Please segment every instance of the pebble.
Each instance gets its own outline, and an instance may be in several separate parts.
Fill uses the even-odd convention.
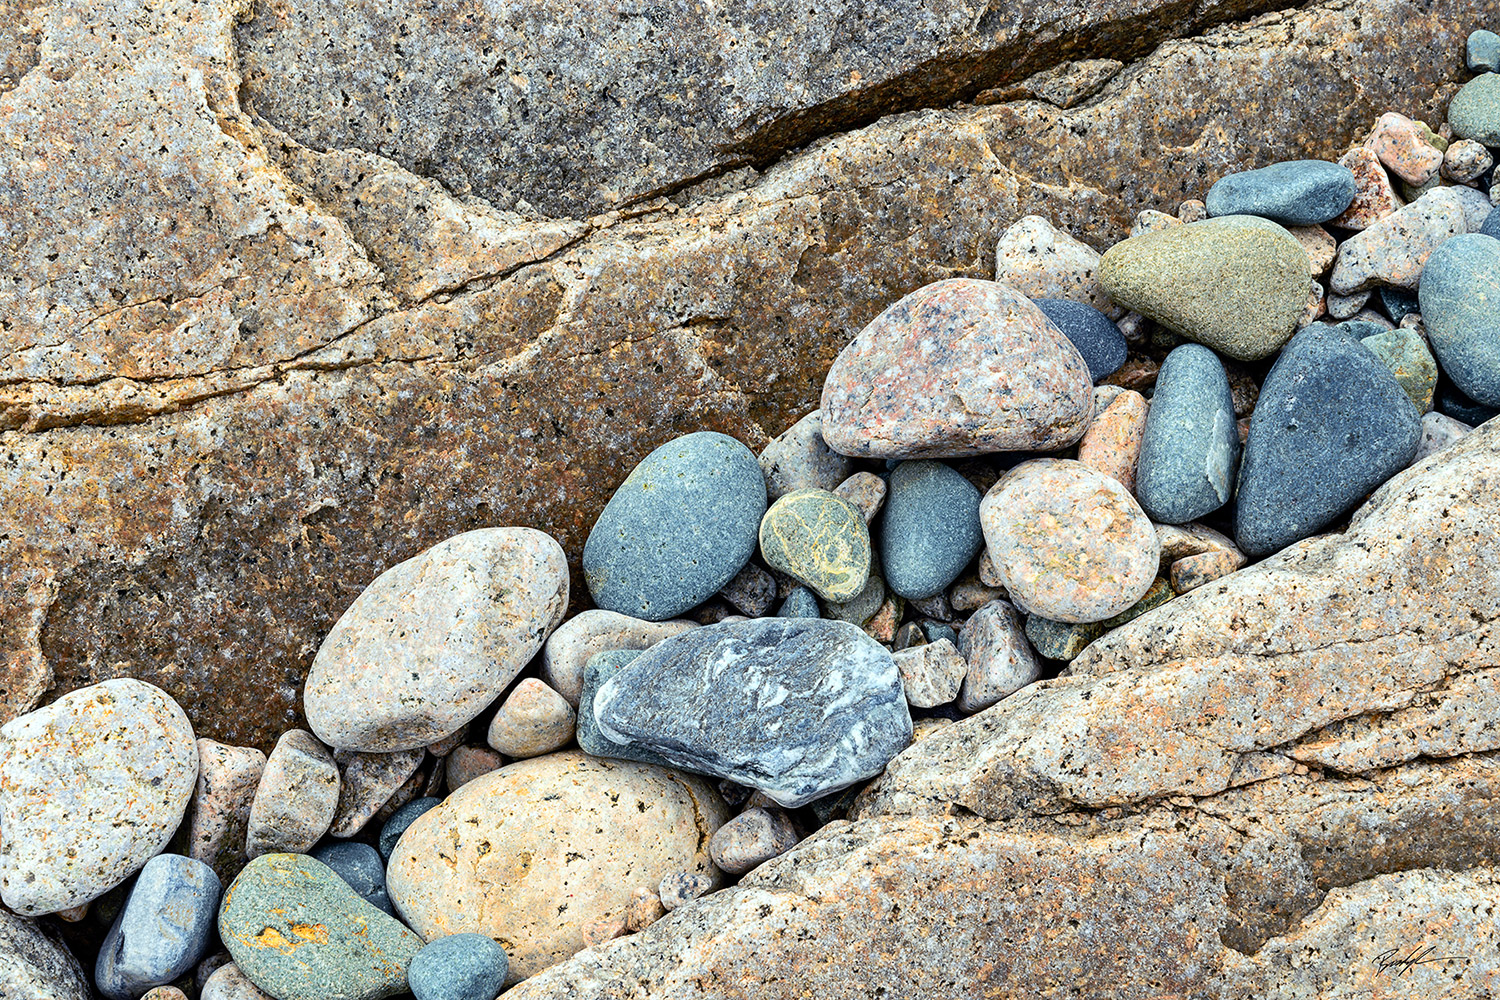
[[[955,581],[984,545],[978,515],[981,493],[964,476],[941,462],[921,460],[901,463],[890,475],[889,497],[879,531],[880,562],[888,588],[904,598],[928,598],[942,592]]]
[[[929,643],[924,639],[923,643],[895,651],[893,658],[901,677],[906,700],[914,708],[932,708],[952,702],[958,695],[968,668],[967,661],[950,640],[942,639]]]
[[[1233,554],[1225,551],[1210,551],[1176,560],[1170,566],[1170,582],[1172,590],[1177,594],[1183,594],[1228,575],[1238,568]]]
[[[1236,538],[1240,549],[1253,556],[1265,556],[1322,530],[1362,500],[1365,495],[1410,463],[1420,441],[1420,416],[1393,375],[1367,347],[1332,328],[1319,323],[1298,334],[1283,351],[1267,377],[1251,423],[1240,474],[1236,515]]]
[[[755,551],[756,531],[767,505],[766,482],[756,458],[743,444],[723,434],[704,431],[681,436],[656,448],[632,470],[604,508],[589,535],[582,554],[582,570],[596,606],[653,622],[674,618],[715,594],[741,570]]]
[[[677,871],[664,876],[659,883],[658,896],[664,908],[669,912],[678,908],[713,891],[715,887],[713,879],[709,875],[699,872]]]
[[[1331,267],[1337,255],[1337,242],[1331,234],[1321,226],[1298,226],[1287,229],[1308,254],[1310,274],[1314,279],[1323,277]]]
[[[1147,612],[1168,602],[1176,596],[1167,578],[1158,576],[1142,598],[1124,612],[1100,623],[1108,630],[1122,626]]]
[[[1092,306],[1063,299],[1036,299],[1035,304],[1078,350],[1088,367],[1091,380],[1096,382],[1118,370],[1127,358],[1127,344],[1118,326],[1106,315]]]
[[[638,887],[633,891],[626,912],[626,929],[628,933],[637,933],[665,915],[667,911],[658,895],[647,887]]]
[[[1025,631],[1026,637],[1038,655],[1049,660],[1071,662],[1091,643],[1108,631],[1102,623],[1068,623],[1058,622],[1035,614],[1026,618]]]
[[[716,831],[709,843],[709,855],[719,869],[732,876],[742,875],[768,861],[785,853],[798,843],[797,833],[789,817],[782,810],[774,808],[751,808],[727,822]]]
[[[784,432],[771,440],[762,451],[758,460],[766,481],[768,503],[789,493],[804,489],[832,490],[853,472],[853,463],[849,458],[831,449],[823,439],[821,411],[815,410],[800,419]]]
[[[893,654],[926,644],[928,640],[920,625],[914,621],[909,621],[899,627],[892,645]]]
[[[1373,150],[1362,146],[1352,150],[1340,159],[1339,163],[1352,171],[1356,180],[1356,195],[1348,210],[1332,221],[1332,225],[1354,231],[1363,230],[1392,215],[1405,204],[1396,191],[1385,168]]]
[[[1092,247],[1057,229],[1045,219],[1033,215],[1024,217],[1007,229],[998,242],[996,279],[1032,299],[1064,299],[1086,303],[1112,317],[1122,312],[1109,298],[1096,279],[1100,255]]]
[[[1003,580],[999,575],[998,570],[990,556],[987,549],[982,549],[976,562],[976,574],[979,582],[986,587],[995,588],[1003,588]],[[932,617],[948,620],[952,618],[952,614],[942,614],[924,610],[923,612]]]
[[[1383,165],[1400,178],[1413,185],[1423,185],[1437,175],[1443,161],[1443,152],[1430,144],[1426,138],[1427,130],[1408,118],[1396,113],[1386,113],[1379,118],[1367,144]]]
[[[462,933],[436,939],[420,950],[412,960],[408,972],[409,987],[416,1000],[494,1000],[505,987],[509,964],[504,948],[484,934]]]
[[[639,650],[698,626],[695,622],[684,620],[653,622],[606,610],[590,609],[579,613],[559,626],[548,639],[542,651],[541,668],[543,681],[576,708],[582,690],[585,665],[593,655],[606,650],[628,649]]]
[[[0,726],[0,825],[0,898],[12,911],[29,916],[56,912],[90,902],[121,883],[166,846],[182,819],[195,787],[198,767],[197,747],[190,723],[178,704],[156,686],[122,677],[82,688]]]
[[[1346,320],[1352,317],[1362,310],[1373,294],[1369,289],[1349,296],[1344,296],[1331,292],[1326,295],[1326,307],[1329,315],[1338,320]]]
[[[1118,242],[1102,258],[1099,274],[1102,284],[1116,301],[1151,318],[1176,333],[1235,358],[1254,361],[1277,350],[1293,332],[1307,302],[1309,258],[1299,243],[1277,224],[1253,216],[1223,216]]]
[[[1493,238],[1500,239],[1500,210],[1492,208],[1490,214],[1488,215],[1478,231],[1479,234],[1489,236]]]
[[[1500,414],[1500,409],[1473,400],[1463,393],[1445,377],[1440,377],[1434,397],[1434,409],[1471,426],[1476,427]]]
[[[139,1000],[187,1000],[186,994],[175,987],[169,986],[161,986],[152,989],[143,995]]]
[[[232,879],[246,860],[245,849],[250,810],[266,761],[266,755],[256,748],[231,746],[201,737],[197,742],[199,763],[197,783],[189,811],[188,856],[209,865],[223,884]]]
[[[1075,461],[1063,459],[1035,459],[1014,467],[994,485],[981,503],[981,520],[990,556],[995,561],[1011,600],[1026,612],[1064,622],[1086,622],[1106,619],[1130,607],[1146,593],[1156,575],[1159,551],[1156,532],[1137,502],[1118,482]]]
[[[1500,147],[1500,73],[1490,72],[1477,76],[1464,85],[1449,103],[1447,116],[1454,135],[1461,139],[1471,139],[1491,148]]]
[[[888,490],[887,482],[884,478],[869,472],[858,472],[839,484],[833,491],[838,496],[846,500],[859,510],[867,525],[871,524],[883,506]]]
[[[789,593],[777,612],[777,617],[813,619],[821,617],[821,613],[816,596],[811,589],[799,585]]]
[[[1092,380],[1082,355],[1036,306],[1011,286],[976,279],[958,278],[936,282],[908,294],[881,313],[836,358],[825,380],[822,398],[825,437],[833,448],[848,455],[883,458],[943,458],[1012,450],[1051,450],[1077,442],[1092,413]]]
[[[869,530],[859,510],[847,501],[826,490],[803,490],[781,497],[766,512],[759,532],[761,553],[767,565],[806,585],[825,600],[838,602],[852,599],[865,585],[870,574],[872,551]]]
[[[594,711],[594,699],[598,690],[603,684],[640,655],[638,651],[607,651],[593,656],[586,668],[584,692],[578,709],[577,740],[581,749],[593,756],[634,761],[668,767],[672,764],[658,755],[629,743],[616,743],[600,733]]]
[[[1171,351],[1162,366],[1145,424],[1136,475],[1136,499],[1153,522],[1182,523],[1198,519],[1222,507],[1230,500],[1239,456],[1239,444],[1234,405],[1226,372],[1214,352],[1200,345],[1188,343]]]
[[[281,736],[267,761],[251,807],[247,829],[246,850],[248,858],[270,853],[306,853],[330,828],[339,800],[341,780],[335,761],[327,749],[305,730],[292,729]]]
[[[377,838],[377,847],[381,856],[389,861],[402,835],[421,816],[441,804],[444,800],[433,797],[420,797],[401,807],[386,820]]]
[[[380,754],[419,748],[449,735],[481,713],[524,667],[562,617],[570,596],[567,558],[554,538],[535,529],[500,527],[458,533],[379,575],[349,606],[320,646],[305,684],[304,707],[310,730],[331,748]]]
[[[1325,289],[1321,283],[1315,280],[1310,282],[1308,298],[1304,312],[1299,318],[1297,325],[1299,329],[1304,328],[1317,320],[1326,314]]]
[[[24,918],[0,907],[0,995],[9,1000],[93,1000],[95,994],[78,962],[65,944],[42,922]]]
[[[1361,342],[1373,352],[1391,371],[1416,408],[1418,413],[1425,413],[1430,409],[1438,375],[1437,364],[1423,337],[1413,329],[1405,327],[1361,338]]]
[[[1329,280],[1333,292],[1346,295],[1381,285],[1391,285],[1416,290],[1427,259],[1440,244],[1453,237],[1468,232],[1462,203],[1450,188],[1438,188],[1388,217],[1353,235],[1341,244],[1339,254]]]
[[[1376,290],[1381,306],[1385,311],[1391,322],[1399,323],[1405,316],[1419,310],[1419,300],[1415,291],[1405,288],[1382,286]]]
[[[1135,492],[1138,460],[1150,405],[1143,395],[1132,390],[1124,390],[1116,395],[1106,406],[1100,408],[1096,397],[1096,416],[1078,445],[1078,461],[1120,483],[1128,491]],[[985,566],[981,563],[981,579]]]
[[[784,808],[799,806],[881,772],[887,762],[910,743],[911,725],[900,678],[889,651],[850,624],[836,621],[774,618],[708,627],[671,639],[650,649],[602,685],[593,703],[601,733],[617,742],[635,742],[692,771],[729,779],[764,792]]]
[[[1500,35],[1485,29],[1477,29],[1468,36],[1466,42],[1466,66],[1470,71],[1478,73],[1500,73]]]
[[[1004,599],[1007,595],[1004,586],[993,586],[986,584],[975,576],[969,576],[960,580],[951,587],[948,593],[949,602],[953,611],[960,613],[971,612],[993,600]]]
[[[1349,168],[1320,160],[1302,160],[1276,163],[1262,168],[1228,174],[1212,185],[1204,201],[1210,217],[1244,215],[1264,217],[1287,226],[1311,226],[1332,220],[1348,209],[1356,193],[1355,177]]]
[[[425,748],[390,753],[368,754],[339,751],[332,756],[341,773],[338,801],[328,835],[344,839],[355,835],[366,826],[379,810],[416,772],[426,758]]]
[[[468,728],[466,724],[445,737],[433,743],[427,745],[426,750],[433,758],[445,758],[468,737]]]
[[[347,884],[359,897],[387,914],[395,915],[386,887],[384,862],[376,848],[368,844],[352,842],[328,843],[312,852],[311,856],[326,865]]]
[[[1231,553],[1235,560],[1236,567],[1242,566],[1248,561],[1229,537],[1211,528],[1198,524],[1179,525],[1157,525],[1157,533],[1161,551],[1161,559],[1164,564],[1186,557],[1210,551],[1222,551]]]
[[[762,617],[769,613],[776,599],[777,585],[775,578],[763,568],[751,561],[720,591],[719,595],[748,617]]]
[[[1464,212],[1467,233],[1477,233],[1481,231],[1493,210],[1493,206],[1485,193],[1468,186],[1457,185],[1443,188],[1457,199]]]
[[[1472,140],[1464,139],[1452,143],[1444,155],[1442,173],[1447,177],[1460,183],[1467,183],[1477,180],[1494,166],[1494,157],[1484,145]]]
[[[1425,414],[1422,420],[1422,438],[1412,463],[1417,462],[1448,447],[1472,431],[1472,427],[1444,414],[1433,411]]]
[[[968,665],[957,701],[957,708],[964,713],[975,713],[989,707],[1038,679],[1041,672],[1040,663],[1026,638],[1024,620],[1015,607],[1001,599],[982,606],[969,618],[960,637],[958,651]]]
[[[477,777],[504,766],[505,761],[501,755],[486,747],[470,746],[463,746],[456,749],[446,758],[444,765],[447,788],[450,793]]]
[[[407,966],[423,945],[423,940],[396,920],[359,897],[334,871],[314,858],[299,854],[275,853],[254,858],[226,891],[218,922],[220,935],[240,971],[264,992],[280,1000],[379,1000],[407,990]]]
[[[1450,239],[1434,252],[1418,293],[1431,348],[1446,375],[1467,396],[1480,403],[1500,407],[1500,240],[1477,234],[1467,234]]]
[[[904,613],[904,599],[896,595],[887,595],[875,613],[864,625],[865,633],[888,647],[892,644]]]
[[[199,1000],[273,1000],[255,986],[232,961],[214,972],[203,985]]]
[[[163,986],[191,971],[207,950],[221,894],[221,885],[212,868],[200,861],[179,855],[161,854],[148,861],[136,879],[123,909],[114,921],[100,949],[95,966],[95,987],[108,1000],[136,1000],[153,987]]]
[[[1182,224],[1182,220],[1175,216],[1151,209],[1146,209],[1137,213],[1128,233],[1132,237],[1149,232],[1157,231]]]
[[[528,758],[548,753],[565,745],[574,738],[576,716],[573,709],[563,697],[537,678],[525,678],[514,687],[496,712],[488,729],[487,742],[493,749],[506,756],[514,758]]]
[[[438,770],[434,768],[427,773],[420,769],[394,793],[391,797],[376,813],[369,828],[382,827],[397,812],[418,797],[424,795],[431,796],[441,790],[441,780],[434,781]]]

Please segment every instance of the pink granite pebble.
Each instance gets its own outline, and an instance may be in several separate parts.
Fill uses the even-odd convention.
[[[1135,487],[1135,474],[1149,405],[1143,395],[1132,390],[1125,390],[1118,393],[1097,415],[1079,444],[1078,459],[1082,464],[1112,478],[1133,494]]]
[[[1416,185],[1424,184],[1436,175],[1443,163],[1444,154],[1427,141],[1425,129],[1409,118],[1393,112],[1384,114],[1378,119],[1373,132],[1366,144],[1386,168],[1407,182]]]
[[[201,737],[198,744],[200,766],[196,788],[189,812],[188,856],[212,867],[223,885],[228,885],[246,861],[246,835],[251,807],[266,763],[266,755],[256,748],[231,746]]]
[[[1349,208],[1329,224],[1351,230],[1363,230],[1398,211],[1404,204],[1394,187],[1385,169],[1374,152],[1365,146],[1352,150],[1339,160],[1340,165],[1347,167],[1354,173],[1356,181],[1356,195]]]

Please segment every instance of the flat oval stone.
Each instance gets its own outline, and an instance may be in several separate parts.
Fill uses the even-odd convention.
[[[1311,226],[1332,220],[1347,210],[1357,194],[1354,173],[1345,166],[1318,160],[1301,160],[1276,163],[1263,168],[1229,174],[1219,179],[1210,189],[1204,201],[1210,217],[1237,215],[1261,216],[1288,226]]]
[[[581,567],[595,603],[601,608],[650,621],[666,620],[693,608],[718,592],[751,559],[767,501],[766,484],[756,456],[734,438],[715,432],[697,432],[674,439],[655,449],[633,469],[602,511],[585,544]]]
[[[955,581],[984,546],[978,513],[981,494],[964,476],[941,462],[920,460],[901,463],[890,475],[889,495],[879,527],[880,559],[886,584],[892,592],[909,599],[923,599],[939,594]]]
[[[1125,390],[1116,394],[1102,406],[1096,389],[1096,417],[1079,443],[1077,457],[1080,462],[1118,481],[1130,492],[1135,493],[1138,461],[1149,406],[1144,396],[1134,390]]]
[[[829,445],[845,455],[887,458],[936,458],[1015,450],[1048,450],[1073,444],[1083,433],[1092,412],[1092,379],[1082,355],[1034,303],[1011,287],[994,282],[961,278],[939,281],[908,294],[873,319],[837,357],[825,380],[822,398],[823,436]]]
[[[1447,116],[1454,135],[1459,138],[1475,140],[1488,147],[1500,147],[1500,74],[1488,72],[1475,77],[1462,87],[1449,103]]]
[[[508,959],[503,949],[493,939],[481,934],[464,933],[439,938],[422,949],[412,961],[408,974],[410,988],[416,1000],[494,1000],[504,988],[508,970]]]
[[[23,916],[52,913],[87,903],[120,884],[164,848],[182,820],[196,783],[199,756],[191,725],[177,702],[158,688],[133,678],[120,678],[81,688],[0,728],[0,899]]]
[[[307,680],[303,702],[310,729],[334,749],[384,753],[423,747],[452,733],[482,712],[524,667],[562,617],[568,604],[569,582],[566,554],[551,536],[530,528],[502,527],[459,533],[386,571],[370,584],[343,614],[319,648]]]
[[[200,995],[200,1000],[272,1000],[249,980],[231,960],[211,973],[204,982]]]
[[[1321,530],[1355,506],[1372,490],[1409,464],[1421,440],[1420,415],[1389,369],[1365,345],[1324,324],[1312,324],[1291,340],[1267,376],[1250,423],[1237,489],[1236,539],[1241,549],[1252,556],[1267,555]]]
[[[1467,234],[1448,239],[1433,252],[1422,275],[1418,295],[1430,345],[1445,375],[1471,399],[1492,406],[1500,406],[1500,240],[1478,234]]]
[[[780,498],[766,511],[759,528],[759,539],[762,556],[769,568],[785,573],[830,601],[848,601],[860,592],[869,577],[872,552],[869,531],[861,512],[848,501],[826,490],[800,490]]]
[[[733,876],[739,876],[788,851],[798,843],[798,837],[794,825],[783,810],[756,807],[746,810],[720,827],[709,842],[709,853],[716,867]]]
[[[221,892],[220,882],[208,864],[179,855],[161,854],[147,862],[133,886],[125,904],[107,934],[95,964],[95,985],[108,1000],[136,1000],[153,987],[164,986],[190,971],[202,957],[210,941]]]
[[[0,995],[7,1000],[93,1000],[94,994],[77,960],[63,943],[37,922],[0,909]]]
[[[1210,219],[1154,232],[1119,242],[1102,256],[1099,274],[1101,282],[1115,301],[1154,320],[1174,332],[1239,360],[1256,360],[1277,351],[1293,333],[1308,301],[1308,256],[1301,244],[1282,227],[1262,218],[1239,215]]]
[[[429,940],[456,933],[480,933],[495,939],[510,956],[509,982],[519,981],[582,950],[585,925],[625,910],[635,886],[654,885],[671,872],[686,871],[716,876],[706,851],[707,842],[730,815],[720,796],[703,780],[646,764],[597,759],[569,751],[522,761],[475,779],[413,823],[399,841],[388,868],[388,888],[397,909],[412,927]]]
[[[378,1000],[407,991],[406,967],[422,947],[422,940],[396,920],[359,897],[332,869],[311,857],[298,854],[267,854],[252,860],[226,891],[218,922],[220,936],[239,970],[261,990],[279,1000]]]
[[[1159,545],[1155,529],[1136,501],[1118,482],[1071,459],[1038,459],[1020,463],[997,481],[981,502],[980,515],[988,551],[1013,603],[1029,613],[1064,622],[1079,623],[1105,620],[1134,605],[1152,585],[1159,565]]]
[[[1101,311],[1087,304],[1063,299],[1037,299],[1033,302],[1078,350],[1088,366],[1091,380],[1096,382],[1118,370],[1125,362],[1128,351],[1127,343],[1118,326]]]
[[[609,739],[637,744],[691,771],[728,779],[759,790],[784,807],[797,807],[882,772],[887,762],[911,742],[911,724],[899,673],[888,650],[849,622],[775,618],[709,626],[669,639],[645,652],[601,687],[593,702],[600,731]]]
[[[1223,365],[1211,350],[1195,343],[1176,347],[1162,364],[1146,419],[1136,474],[1136,496],[1142,508],[1154,522],[1177,524],[1193,521],[1223,506],[1231,497],[1240,451],[1240,445],[1232,395]]]

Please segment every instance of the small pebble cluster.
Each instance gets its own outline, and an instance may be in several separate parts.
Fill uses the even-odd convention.
[[[106,999],[375,1000],[409,991],[419,1000],[483,1000],[584,948],[633,932],[750,872],[856,806],[859,790],[911,742],[1058,672],[1107,631],[1314,534],[1335,528],[1374,488],[1500,411],[1500,191],[1492,182],[1500,136],[1500,36],[1476,30],[1466,52],[1475,77],[1459,91],[1440,130],[1391,112],[1338,162],[1291,161],[1224,177],[1174,214],[1142,211],[1128,238],[1101,255],[1036,216],[1022,219],[999,240],[995,281],[955,277],[913,291],[873,319],[831,365],[820,405],[755,454],[731,436],[703,430],[666,442],[636,465],[601,513],[580,556],[592,607],[569,618],[569,562],[553,537],[526,527],[489,528],[457,535],[382,573],[348,608],[318,650],[303,692],[308,729],[285,732],[270,754],[199,738],[174,700],[147,683],[120,678],[75,691],[0,728],[0,922],[45,914],[98,933],[93,986]]]

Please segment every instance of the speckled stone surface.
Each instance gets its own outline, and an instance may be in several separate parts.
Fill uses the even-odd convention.
[[[1356,196],[1347,210],[1330,223],[1335,226],[1356,231],[1363,230],[1398,211],[1405,203],[1396,190],[1389,175],[1374,151],[1366,146],[1359,146],[1345,153],[1338,162],[1352,171],[1356,181]]]
[[[1154,522],[1180,524],[1200,518],[1224,506],[1231,498],[1240,452],[1234,405],[1224,366],[1211,350],[1195,343],[1176,347],[1163,362],[1145,422],[1137,467],[1135,495],[1144,511]]]
[[[8,1000],[93,1000],[94,994],[79,964],[67,947],[43,925],[0,908],[0,994]]]
[[[692,872],[675,872],[662,877],[657,889],[658,896],[664,908],[670,912],[699,898],[712,891],[715,887],[713,879],[704,873]]]
[[[1097,274],[1100,256],[1097,250],[1056,227],[1046,219],[1029,214],[1008,227],[997,242],[995,280],[1012,288],[1031,299],[1059,299],[1086,303],[1107,314],[1117,314],[1122,311],[1111,302],[1099,284]]]
[[[709,854],[716,867],[732,876],[740,876],[793,848],[799,839],[791,819],[780,808],[756,808],[748,809],[726,823],[715,832],[708,845]]]
[[[385,864],[376,848],[366,843],[350,842],[324,844],[309,854],[325,865],[343,880],[362,899],[384,912],[394,916],[394,910],[388,896],[385,881]]]
[[[1466,234],[1447,241],[1432,254],[1419,291],[1421,309],[1431,346],[1446,376],[1471,399],[1492,406],[1500,406],[1500,240],[1477,234]]]
[[[474,780],[411,826],[398,844],[388,870],[388,888],[400,914],[429,941],[453,933],[483,933],[495,939],[510,957],[509,981],[516,982],[582,949],[582,928],[592,921],[624,909],[635,886],[652,885],[675,870],[714,874],[705,846],[729,814],[718,794],[699,778],[639,763],[601,760],[570,751],[519,762]]]
[[[912,707],[924,709],[946,704],[957,698],[968,669],[968,663],[950,640],[944,638],[933,642],[928,642],[895,651],[892,655],[900,675],[906,700]]]
[[[1383,164],[1394,174],[1409,184],[1423,185],[1437,175],[1443,160],[1443,151],[1427,141],[1428,130],[1402,115],[1394,112],[1388,112],[1380,116],[1366,144]]]
[[[573,739],[576,719],[574,710],[562,696],[536,678],[525,678],[512,689],[493,717],[487,733],[487,741],[491,747],[506,756],[516,758],[534,757],[560,748]]]
[[[222,884],[230,881],[246,860],[245,848],[250,809],[266,762],[266,756],[256,748],[230,746],[207,739],[198,739],[199,773],[189,811],[188,856],[211,865]]]
[[[1500,73],[1490,72],[1481,74],[1464,85],[1451,101],[1448,108],[1448,121],[1455,135],[1463,139],[1472,139],[1490,147],[1500,147]]]
[[[1361,338],[1361,342],[1375,354],[1391,371],[1416,408],[1418,413],[1425,413],[1431,409],[1438,373],[1438,367],[1424,337],[1413,329],[1401,328]],[[1494,325],[1500,341],[1500,320]],[[1495,248],[1500,251],[1500,242]]]
[[[1076,658],[1087,646],[1105,633],[1108,629],[1101,623],[1066,623],[1044,618],[1039,615],[1031,615],[1026,618],[1025,635],[1038,656],[1052,660],[1067,662]]]
[[[553,537],[531,528],[493,528],[461,533],[390,569],[371,582],[342,615],[319,648],[304,688],[304,707],[311,731],[334,749],[381,753],[418,748],[444,737],[477,716],[532,658],[567,609],[569,590],[566,556]]]
[[[641,762],[671,768],[672,763],[650,751],[630,743],[615,742],[600,733],[594,713],[594,700],[599,688],[640,654],[635,650],[602,651],[591,658],[586,666],[583,692],[578,711],[576,735],[579,746],[583,751],[593,756]]]
[[[868,526],[882,509],[888,490],[887,480],[873,473],[862,471],[853,474],[833,489],[834,493],[854,505],[862,514]]]
[[[777,617],[813,619],[821,617],[821,612],[816,595],[807,587],[798,585],[790,592],[776,612]]]
[[[379,853],[388,861],[405,830],[426,812],[440,805],[443,800],[435,797],[421,797],[411,801],[395,811],[385,822],[378,836],[377,846]]]
[[[1494,157],[1484,145],[1473,140],[1461,139],[1451,143],[1444,154],[1442,169],[1443,176],[1462,183],[1467,183],[1478,180],[1494,165]]]
[[[424,947],[413,959],[408,971],[409,986],[416,1000],[494,1000],[504,988],[509,964],[503,948],[487,935],[467,933],[438,938]]]
[[[182,820],[196,784],[199,757],[192,728],[180,707],[160,689],[135,679],[121,678],[83,688],[0,728],[0,901],[18,913],[29,916],[51,913],[91,901],[125,880],[164,848]]]
[[[736,576],[720,590],[719,595],[747,617],[764,617],[770,612],[776,600],[778,587],[775,578],[764,568],[752,561],[745,566]]]
[[[803,489],[832,490],[849,476],[853,470],[850,458],[832,450],[823,439],[821,411],[815,410],[801,418],[789,428],[771,440],[761,452],[758,460],[765,477],[768,501],[773,502],[788,493]]]
[[[872,544],[868,527],[860,511],[849,502],[826,490],[800,490],[778,499],[765,513],[759,527],[759,540],[762,557],[771,569],[784,573],[810,588],[826,601],[846,601],[858,594],[865,585],[871,569]]]
[[[1236,359],[1255,360],[1274,352],[1290,337],[1306,305],[1308,285],[1307,256],[1298,242],[1279,225],[1254,216],[1224,216],[1127,239],[1110,248],[1101,259],[1099,279],[1113,299],[1178,333]]]
[[[1086,622],[1107,619],[1130,607],[1147,591],[1156,575],[1159,551],[1156,532],[1136,501],[1118,482],[1073,460],[1035,459],[1014,467],[989,490],[981,504],[980,515],[989,554],[1005,583],[1011,601],[1026,612],[1064,622]]]
[[[834,362],[825,379],[822,400],[823,434],[830,445],[844,454],[879,458],[939,458],[1008,450],[1046,450],[1074,443],[1085,429],[1092,407],[1092,380],[1081,354],[1032,302],[1008,285],[957,277],[927,285],[895,302],[868,324]]]
[[[1135,492],[1138,460],[1149,408],[1147,401],[1142,394],[1133,390],[1125,390],[1116,394],[1101,408],[1096,394],[1096,415],[1079,443],[1077,457],[1081,463],[1115,480],[1131,492]]]
[[[1413,459],[1413,464],[1452,445],[1473,430],[1471,426],[1439,412],[1434,411],[1424,414],[1422,421],[1422,438],[1416,454]]]
[[[756,457],[742,443],[722,433],[702,431],[681,436],[656,448],[631,471],[600,514],[583,548],[582,569],[595,603],[601,608],[656,622],[673,617],[705,601],[736,575],[754,553],[757,529],[767,504],[766,484]]]
[[[1238,569],[1238,561],[1232,553],[1220,549],[1177,559],[1170,566],[1170,585],[1175,594],[1183,594],[1223,578]]]
[[[336,763],[328,750],[305,730],[289,730],[278,741],[267,761],[250,810],[246,839],[246,853],[250,858],[269,853],[306,853],[330,828],[339,802],[341,779]]]
[[[449,792],[455,791],[464,784],[480,775],[503,766],[505,758],[487,747],[471,746],[463,746],[454,750],[444,761],[444,770],[446,785]]]
[[[996,600],[983,605],[970,616],[960,636],[958,650],[968,664],[957,703],[959,709],[968,714],[990,707],[1039,678],[1041,670],[1036,654],[1026,637],[1024,620],[1015,607],[1003,600]]]
[[[901,463],[890,475],[889,496],[877,530],[879,557],[884,579],[891,591],[907,599],[929,598],[945,590],[964,570],[984,545],[978,514],[981,492],[957,471],[940,462],[921,460]]]
[[[1332,266],[1337,254],[1337,242],[1327,229],[1320,225],[1288,227],[1288,232],[1301,244],[1308,255],[1311,276],[1316,279],[1324,277]]]
[[[413,776],[426,757],[425,748],[379,754],[336,752],[333,757],[340,770],[338,801],[328,834],[335,837],[348,838],[361,831],[399,788]]]
[[[1204,200],[1209,216],[1250,215],[1268,218],[1286,226],[1312,226],[1334,219],[1348,209],[1355,196],[1356,186],[1353,173],[1346,167],[1320,160],[1297,160],[1280,162],[1253,170],[1230,173],[1222,177],[1211,186]]]
[[[1089,369],[1091,380],[1096,382],[1118,370],[1126,360],[1128,351],[1124,336],[1114,322],[1106,315],[1091,305],[1062,299],[1044,299],[1033,299],[1038,307],[1064,334],[1080,353]]]
[[[392,917],[363,900],[329,867],[306,855],[277,853],[254,858],[225,892],[218,922],[220,935],[240,971],[260,989],[279,1000],[380,1000],[406,991],[406,967],[422,946],[422,940]]]
[[[605,650],[648,648],[652,644],[697,626],[695,622],[683,620],[654,622],[600,609],[588,609],[566,620],[549,637],[543,649],[541,660],[542,679],[576,708],[583,684],[583,670],[590,657]]]
[[[1384,285],[1416,290],[1427,258],[1440,244],[1453,237],[1467,232],[1467,223],[1462,202],[1450,189],[1440,187],[1428,192],[1416,201],[1342,242],[1329,282],[1331,291],[1345,295]]]
[[[153,987],[166,985],[190,971],[202,957],[211,939],[222,887],[212,869],[204,863],[181,855],[162,854],[151,859],[143,868],[103,942],[95,966],[95,987],[109,1000],[136,1000]]]
[[[854,626],[844,622],[776,618],[705,627],[656,645],[604,684],[594,699],[595,714],[602,733],[617,742],[633,741],[692,771],[729,779],[765,793],[780,805],[793,808],[872,776],[911,741],[911,723],[898,672],[889,652]]]
[[[203,984],[200,1000],[276,1000],[269,997],[244,975],[233,962],[229,961],[211,974]]]

